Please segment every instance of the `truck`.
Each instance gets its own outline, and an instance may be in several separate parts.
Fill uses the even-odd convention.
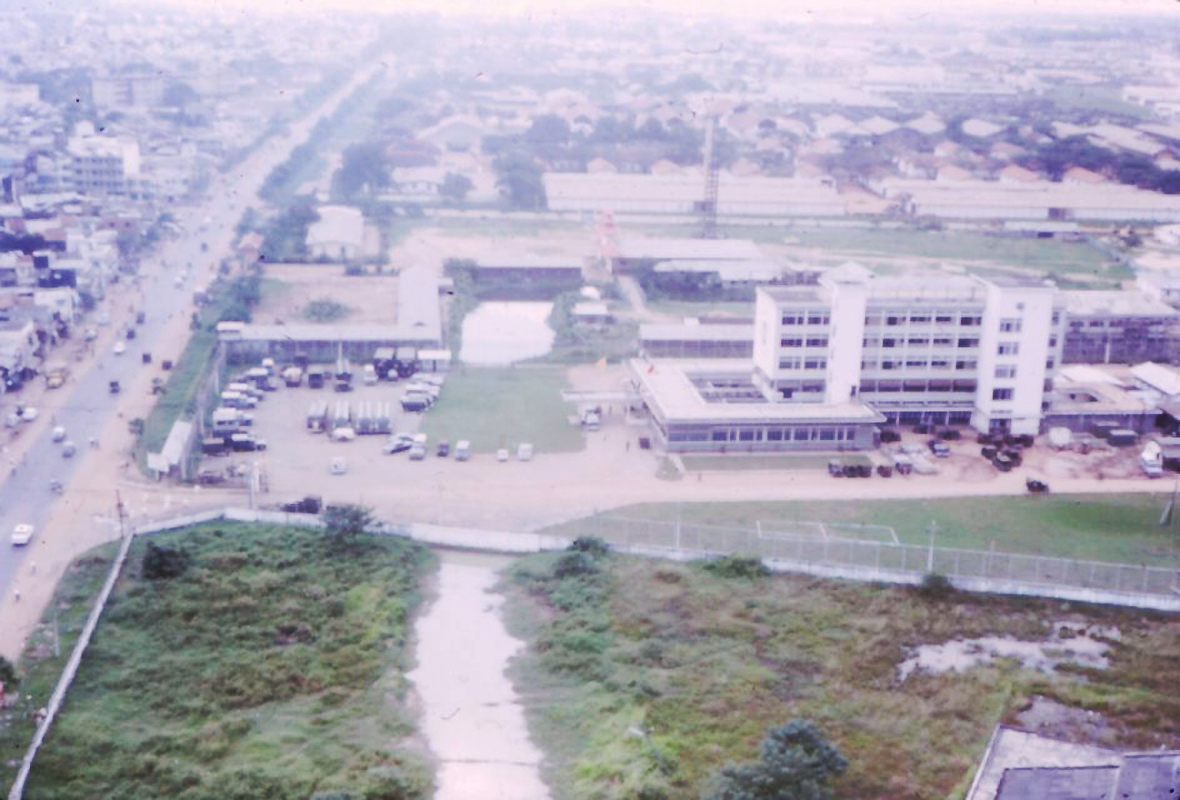
[[[332,428],[352,427],[353,418],[351,404],[346,400],[341,400],[336,402],[332,418]]]
[[[1163,456],[1161,447],[1156,441],[1149,441],[1144,447],[1140,454],[1139,461],[1140,466],[1146,476],[1150,478],[1160,478],[1163,474]]]
[[[471,445],[469,440],[460,440],[455,444],[454,455],[456,461],[468,461],[471,455]]]
[[[380,380],[396,380],[398,376],[396,366],[396,353],[393,347],[379,347],[374,353],[371,364]]]
[[[241,432],[246,428],[252,426],[253,418],[239,409],[227,407],[218,407],[212,412],[211,427],[214,434],[229,434]]]
[[[326,430],[328,423],[328,404],[324,401],[316,401],[311,404],[308,412],[306,426],[309,431],[313,433],[321,433]]]
[[[48,389],[60,388],[64,384],[70,373],[69,369],[64,363],[53,363],[46,367],[45,373],[46,387]]]
[[[309,366],[306,372],[307,379],[309,388],[316,389],[323,388],[325,384],[325,368],[317,366]]]
[[[297,366],[289,366],[282,371],[281,376],[286,386],[290,388],[296,388],[302,386],[303,376],[303,370]]]

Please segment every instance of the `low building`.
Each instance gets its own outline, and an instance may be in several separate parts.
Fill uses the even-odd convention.
[[[1044,428],[1065,427],[1074,432],[1092,433],[1100,429],[1112,427],[1146,433],[1154,429],[1161,410],[1156,392],[1137,389],[1134,384],[1120,379],[1108,371],[1086,365],[1073,365],[1064,368],[1054,377],[1052,390],[1045,393]]]
[[[1174,363],[1180,360],[1180,311],[1143,293],[1135,291],[1104,291],[1072,290],[1061,293],[1068,317],[1068,325],[1065,335],[1062,358],[1065,363],[1137,363],[1147,361]]]
[[[320,218],[309,226],[307,237],[307,245],[311,258],[338,261],[352,261],[359,258],[364,242],[364,220],[360,209],[344,206],[325,205],[317,209]]]
[[[637,359],[629,363],[634,390],[650,417],[651,429],[659,446],[670,452],[711,452],[836,451],[869,449],[878,443],[877,431],[885,416],[858,402],[807,405],[782,403],[767,397],[753,381],[749,362],[728,360],[670,360],[652,361]]]

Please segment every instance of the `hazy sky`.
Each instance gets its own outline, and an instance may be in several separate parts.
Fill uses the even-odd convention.
[[[1135,14],[1152,12],[1173,15],[1180,14],[1180,1],[1176,0],[631,0],[625,3],[601,0],[249,0],[164,0],[189,7],[230,11],[262,8],[297,13],[340,9],[382,12],[411,11],[434,11],[446,14],[505,14],[547,16],[569,10],[605,12],[612,7],[640,8],[677,14],[719,12],[731,15],[777,17],[826,16],[833,13],[857,12],[875,16],[891,17],[918,14],[943,14],[951,7],[957,12],[984,11],[1044,12],[1064,17],[1076,13]]]

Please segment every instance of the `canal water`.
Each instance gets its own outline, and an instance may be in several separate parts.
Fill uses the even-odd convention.
[[[517,361],[544,355],[551,349],[555,334],[546,321],[553,307],[551,302],[485,302],[480,304],[464,318],[462,329],[462,343],[459,359],[465,363],[476,365],[507,365]]]
[[[422,731],[436,762],[437,800],[548,800],[549,794],[540,777],[541,753],[528,738],[523,709],[506,673],[509,661],[525,645],[508,634],[499,614],[504,598],[492,590],[498,578],[496,571],[509,563],[506,557],[442,551],[435,598],[415,625],[417,666],[408,676],[415,685],[422,709]]]

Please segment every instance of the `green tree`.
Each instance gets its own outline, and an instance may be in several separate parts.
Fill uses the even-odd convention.
[[[510,153],[495,160],[493,165],[497,175],[496,185],[511,208],[526,210],[543,210],[547,208],[547,200],[540,165],[529,156],[521,153]]]
[[[375,521],[372,509],[368,507],[355,504],[333,504],[325,507],[321,514],[327,534],[338,544],[342,544],[364,533]]]
[[[0,681],[4,686],[6,692],[11,692],[19,683],[18,677],[15,667],[9,660],[0,655]]]
[[[387,155],[384,146],[376,142],[363,142],[347,147],[342,154],[341,167],[336,176],[337,184],[346,197],[351,197],[365,190],[369,191],[385,188],[390,184],[390,172]]]
[[[444,177],[440,190],[440,195],[445,199],[453,202],[460,203],[464,201],[473,187],[473,183],[467,176],[460,174],[448,172]]]
[[[793,720],[784,725],[770,728],[761,743],[759,760],[737,765],[727,765],[721,771],[713,791],[705,796],[705,800],[829,800],[832,796],[829,781],[847,770],[847,763],[836,746],[828,742],[811,722],[800,720]]]
[[[191,555],[183,549],[158,545],[149,541],[142,563],[141,570],[142,577],[147,580],[165,580],[178,577],[187,570],[191,562]]]

